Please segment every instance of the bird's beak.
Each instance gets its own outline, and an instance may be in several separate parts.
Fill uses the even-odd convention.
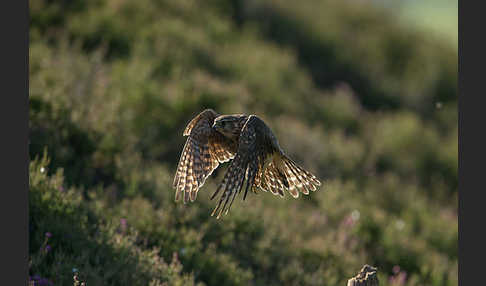
[[[216,129],[216,122],[214,122],[212,126],[213,129]]]

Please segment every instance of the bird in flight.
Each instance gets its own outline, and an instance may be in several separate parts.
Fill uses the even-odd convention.
[[[220,164],[232,160],[221,183],[212,195],[211,200],[215,198],[217,194],[221,192],[220,200],[211,215],[219,219],[222,214],[227,214],[236,196],[242,191],[245,180],[246,182],[243,198],[244,201],[249,189],[256,194],[258,189],[283,197],[286,190],[295,198],[299,198],[299,192],[308,195],[310,191],[315,191],[321,183],[315,176],[298,165],[284,153],[270,128],[258,117],[254,115],[237,114],[231,115],[221,115],[210,109],[206,109],[192,119],[184,130],[183,135],[188,137],[184,146],[178,165],[173,184],[175,191],[175,201],[179,200],[182,193],[184,203],[196,200],[198,190],[202,187],[205,181]]]

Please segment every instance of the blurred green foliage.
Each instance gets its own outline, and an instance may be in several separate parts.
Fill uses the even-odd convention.
[[[342,285],[366,263],[379,267],[380,280],[395,285],[457,285],[457,50],[441,39],[402,25],[384,10],[362,1],[302,1],[298,4],[282,0],[250,1],[81,0],[61,1],[38,0],[30,3],[30,179],[30,275],[41,275],[60,285],[72,284],[72,268],[78,268],[81,279],[91,285],[183,285],[198,283],[209,285]],[[223,175],[225,166],[215,172],[192,204],[175,203],[171,181],[184,141],[181,133],[189,120],[206,107],[222,113],[250,113],[259,115],[268,123],[289,155],[324,181],[321,190],[296,200],[287,195],[283,200],[268,193],[249,196],[245,202],[236,202],[230,215],[218,221],[208,215],[215,204],[208,197]],[[45,232],[53,234],[46,241]]]

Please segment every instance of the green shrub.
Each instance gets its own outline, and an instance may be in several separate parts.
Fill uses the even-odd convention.
[[[58,169],[52,176],[48,175],[49,159],[45,156],[41,158],[37,158],[30,163],[29,222],[30,255],[29,264],[29,271],[31,276],[38,275],[49,278],[54,284],[68,285],[72,282],[74,273],[78,272],[82,274],[83,279],[91,285],[157,285],[164,283],[171,285],[184,285],[195,284],[191,275],[181,273],[182,267],[175,253],[172,262],[168,264],[160,256],[160,250],[156,248],[144,248],[139,243],[140,239],[135,230],[126,228],[113,218],[104,217],[91,209],[88,202],[83,200],[78,190],[67,187],[64,183],[62,169]]]
[[[74,267],[80,281],[93,285],[188,285],[197,283],[211,285],[343,285],[365,262],[378,267],[380,280],[395,285],[406,275],[406,285],[457,285],[457,53],[435,38],[394,22],[393,17],[367,4],[325,1],[305,1],[299,5],[281,1],[142,1],[95,0],[91,1],[39,1],[30,6],[30,146],[30,239],[29,246],[30,276],[63,285],[73,284]],[[217,220],[209,216],[215,202],[208,199],[223,176],[227,163],[216,170],[199,192],[197,201],[186,205],[174,202],[173,175],[184,141],[182,131],[189,120],[204,108],[212,108],[221,113],[252,113],[262,117],[278,137],[281,146],[297,163],[316,174],[324,182],[320,189],[308,196],[279,198],[269,193],[250,194],[244,202],[237,198],[229,216]],[[50,159],[42,157],[46,149]]]

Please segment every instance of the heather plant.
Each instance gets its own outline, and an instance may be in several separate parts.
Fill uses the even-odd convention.
[[[439,39],[394,22],[393,16],[374,6],[356,3],[306,0],[300,5],[278,0],[258,1],[147,1],[99,0],[79,1],[36,1],[30,4],[30,109],[29,272],[31,284],[144,285],[343,285],[366,263],[377,267],[380,282],[395,285],[457,285],[457,181],[457,52]],[[295,200],[288,195],[281,200],[270,193],[250,194],[245,201],[236,199],[230,215],[218,221],[209,216],[215,202],[208,199],[224,175],[226,164],[214,172],[200,191],[194,204],[174,203],[173,177],[184,139],[181,134],[189,120],[206,107],[222,113],[254,113],[265,119],[291,157],[317,175],[324,182],[319,191]]]
[[[35,285],[52,285],[57,284],[66,285],[73,280],[80,285],[89,281],[89,285],[133,285],[134,283],[160,285],[167,282],[171,285],[188,285],[194,283],[191,275],[181,273],[182,267],[175,253],[169,265],[160,257],[158,248],[142,247],[138,244],[139,239],[135,230],[123,229],[121,225],[108,220],[83,200],[80,192],[72,188],[64,189],[63,173],[60,168],[54,175],[48,175],[49,160],[46,154],[41,158],[37,157],[30,163],[30,192],[29,196],[30,236],[30,245],[31,253],[29,261],[29,266],[32,280],[36,280]],[[46,278],[42,278],[36,273],[41,273]]]

